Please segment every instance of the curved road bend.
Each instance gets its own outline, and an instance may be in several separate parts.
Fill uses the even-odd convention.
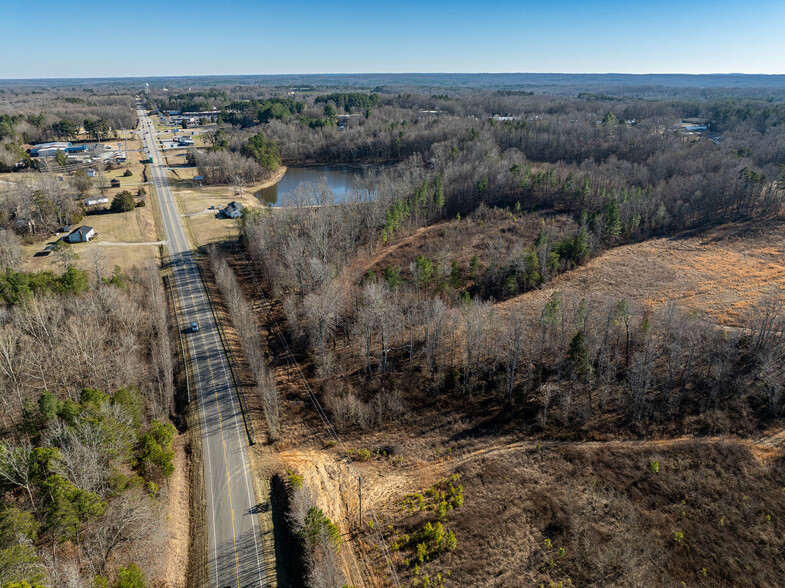
[[[247,442],[226,356],[220,340],[208,299],[167,180],[165,162],[158,147],[155,129],[146,113],[139,109],[140,133],[146,151],[152,156],[151,181],[155,189],[165,232],[165,237],[172,265],[175,287],[183,312],[181,318],[187,322],[179,328],[188,328],[193,321],[198,323],[199,331],[187,334],[194,375],[193,387],[197,393],[203,437],[209,553],[208,557],[210,586],[214,588],[236,588],[261,587],[267,584],[260,534],[257,525],[256,504],[247,454]]]

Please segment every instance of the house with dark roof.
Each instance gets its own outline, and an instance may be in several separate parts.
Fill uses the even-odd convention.
[[[63,238],[70,243],[89,242],[95,235],[95,231],[93,227],[88,226],[84,225],[74,230],[65,237]]]
[[[222,214],[227,218],[238,218],[242,216],[243,205],[239,202],[233,201],[226,206],[222,211]]]

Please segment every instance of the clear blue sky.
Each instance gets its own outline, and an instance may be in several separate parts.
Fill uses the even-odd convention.
[[[0,78],[161,76],[174,75],[320,73],[477,72],[654,73],[785,73],[785,0],[537,0],[342,1],[308,0],[285,1],[199,0],[174,2],[139,0],[0,0]]]

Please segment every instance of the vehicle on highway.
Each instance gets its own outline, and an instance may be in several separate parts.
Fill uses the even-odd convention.
[[[199,330],[199,326],[197,322],[193,322],[191,325],[191,332],[196,332]]]

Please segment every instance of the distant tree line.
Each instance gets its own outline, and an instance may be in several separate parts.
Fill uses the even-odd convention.
[[[272,98],[264,100],[251,100],[231,103],[222,108],[222,112],[220,116],[221,121],[230,124],[246,127],[266,123],[272,120],[285,120],[292,116],[302,112],[304,104],[294,100],[282,98]]]
[[[359,110],[364,110],[378,106],[381,102],[380,96],[376,93],[369,94],[356,92],[350,93],[334,93],[317,96],[314,103],[327,103],[332,102],[339,108],[349,113]]]

